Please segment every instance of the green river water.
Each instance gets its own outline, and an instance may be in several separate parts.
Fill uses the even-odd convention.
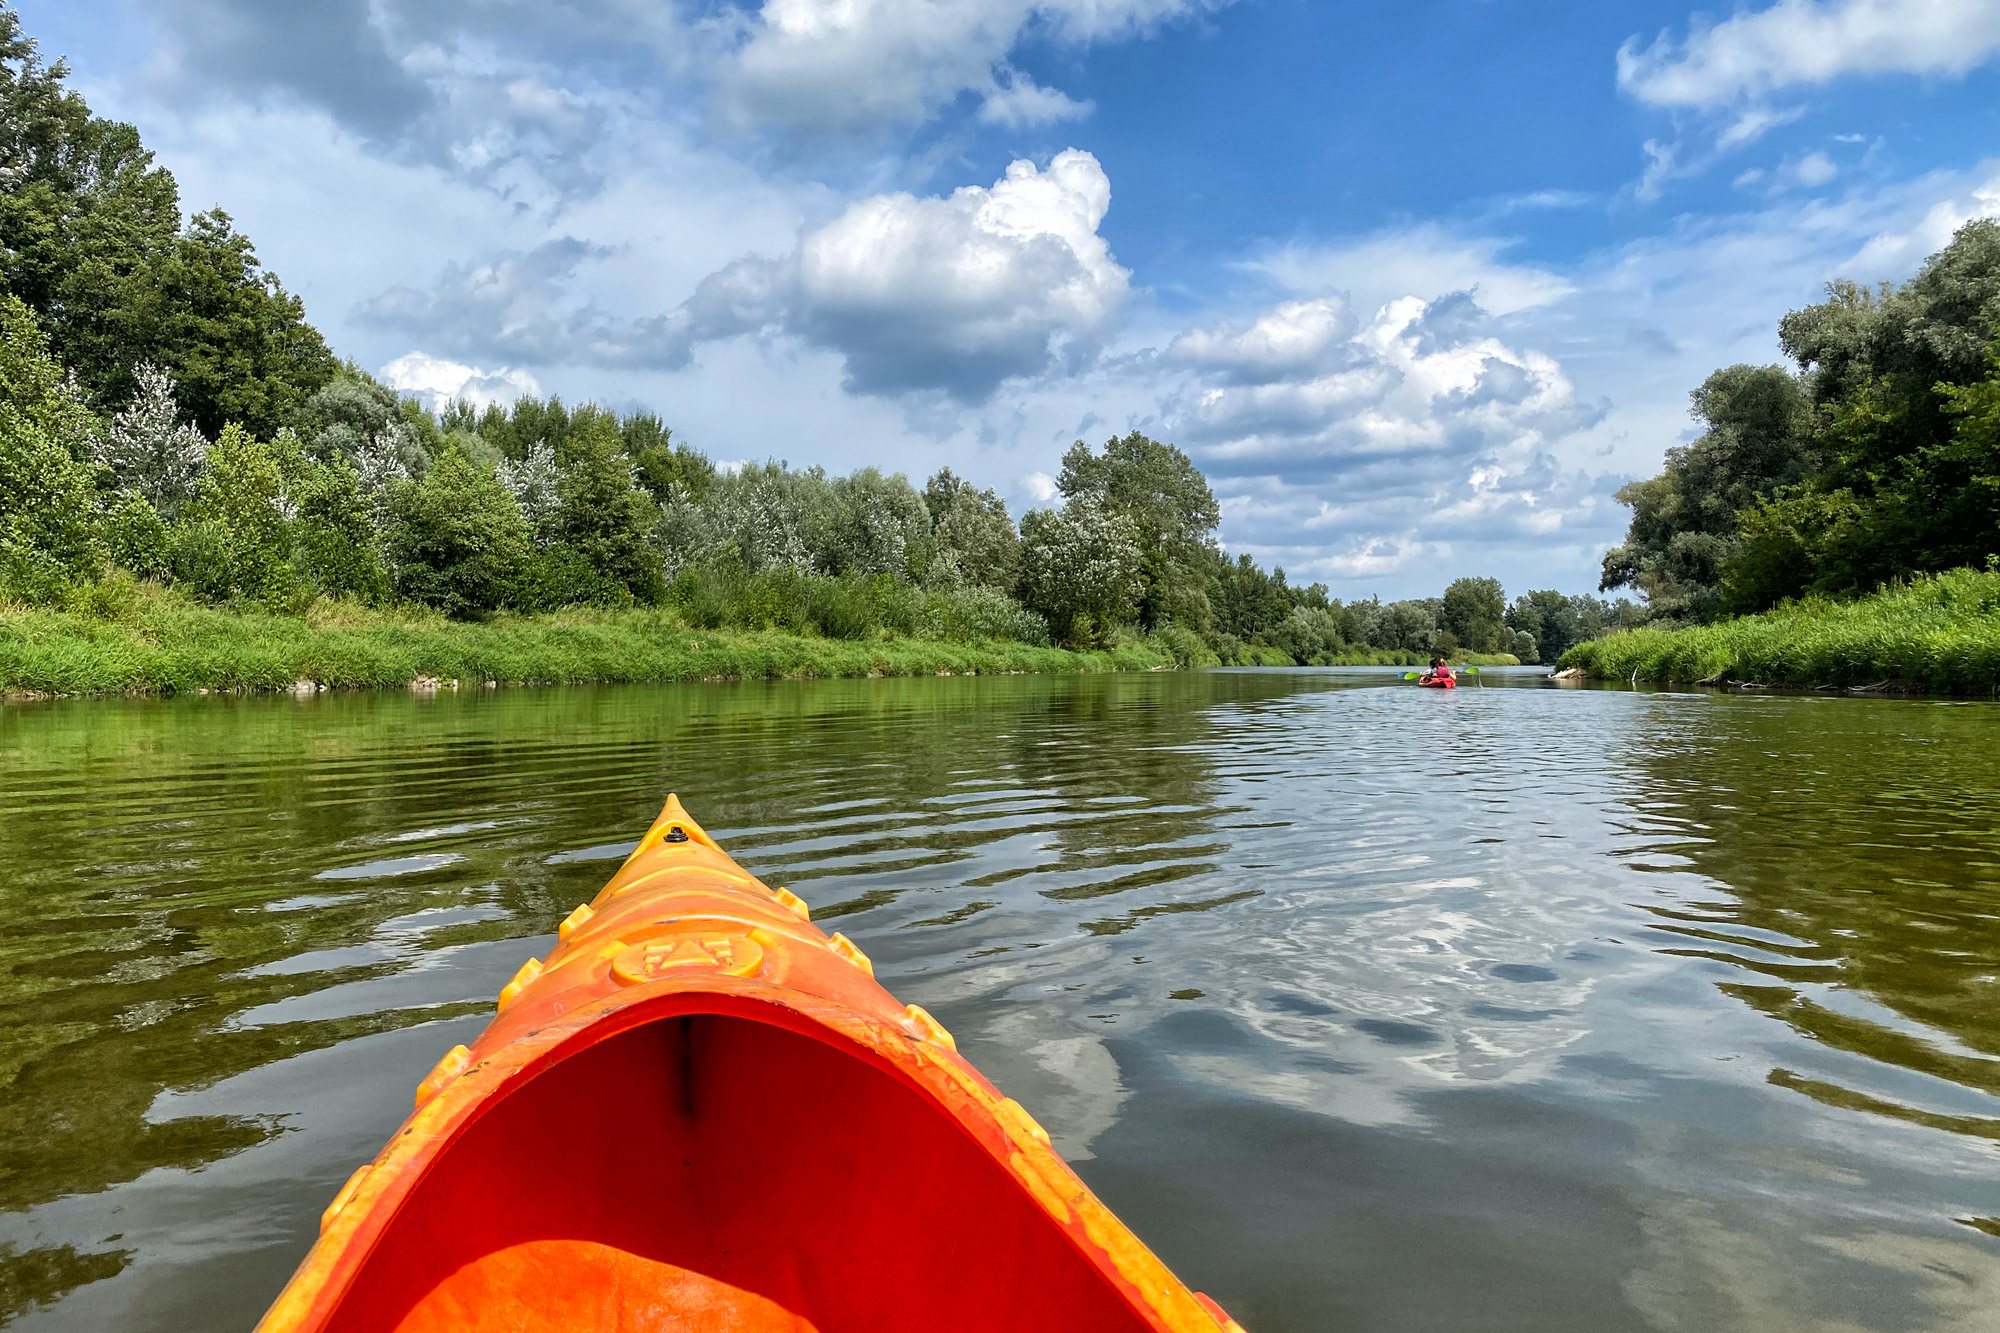
[[[0,1322],[22,1330],[248,1330],[307,1248],[326,1200],[408,1112],[412,1087],[446,1048],[479,1032],[500,986],[611,873],[671,790],[753,871],[806,897],[820,922],[854,936],[894,994],[935,1012],[982,1071],[1033,1111],[1085,1178],[1168,1262],[1257,1333],[1291,1330],[1993,1330],[2000,1312],[2000,705],[1560,688],[1526,670],[1449,694],[1400,686],[1387,671],[1305,670],[1095,677],[888,680],[6,705],[0,732]]]

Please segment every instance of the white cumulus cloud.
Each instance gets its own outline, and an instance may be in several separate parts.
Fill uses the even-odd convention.
[[[1057,155],[1043,172],[1028,160],[1015,161],[993,187],[965,187],[944,198],[921,198],[899,193],[862,200],[826,226],[802,238],[795,260],[793,332],[845,356],[851,381],[867,391],[938,387],[963,397],[978,398],[1005,379],[1041,374],[1092,346],[1129,294],[1129,272],[1116,263],[1098,229],[1110,206],[1110,182],[1093,155],[1073,148]]]
[[[1554,461],[1555,445],[1596,423],[1602,409],[1582,402],[1560,364],[1541,352],[1512,346],[1491,332],[1492,317],[1465,291],[1428,300],[1406,295],[1386,302],[1369,318],[1357,319],[1339,295],[1281,302],[1246,322],[1190,329],[1167,346],[1166,360],[1192,372],[1189,380],[1162,402],[1162,427],[1194,451],[1225,497],[1225,532],[1254,535],[1246,549],[1283,559],[1294,571],[1343,578],[1384,576],[1458,541],[1483,542],[1545,538],[1580,520],[1598,526],[1602,488]]]
[[[522,397],[539,397],[543,391],[535,376],[523,369],[508,367],[490,371],[415,351],[399,357],[384,365],[377,374],[381,382],[401,393],[417,397],[429,411],[439,412],[461,399],[480,409],[491,404],[509,405]]]

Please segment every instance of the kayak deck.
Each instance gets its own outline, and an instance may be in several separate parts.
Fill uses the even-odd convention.
[[[832,1333],[836,1330],[1161,1330],[1208,1333],[1239,1326],[1179,1282],[1075,1177],[1028,1114],[958,1057],[951,1036],[921,1009],[896,1005],[853,944],[818,931],[795,896],[766,888],[734,863],[671,799],[644,842],[594,902],[572,914],[548,960],[528,963],[502,993],[501,1012],[472,1048],[455,1047],[418,1089],[417,1111],[328,1208],[320,1239],[261,1326],[264,1333],[415,1333],[577,1330]]]

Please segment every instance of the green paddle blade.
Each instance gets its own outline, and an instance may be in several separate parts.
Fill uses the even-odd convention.
[[[1457,669],[1462,673],[1469,674],[1479,674],[1479,667],[1467,665]]]
[[[1412,671],[1404,673],[1400,678],[1404,680],[1415,680],[1420,679],[1420,673]]]

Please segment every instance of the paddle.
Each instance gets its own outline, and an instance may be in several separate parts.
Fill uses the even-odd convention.
[[[1411,681],[1421,679],[1429,673],[1412,671],[1401,674],[1400,679]],[[1471,674],[1476,675],[1480,673],[1478,667],[1469,665],[1455,668],[1455,674]]]

